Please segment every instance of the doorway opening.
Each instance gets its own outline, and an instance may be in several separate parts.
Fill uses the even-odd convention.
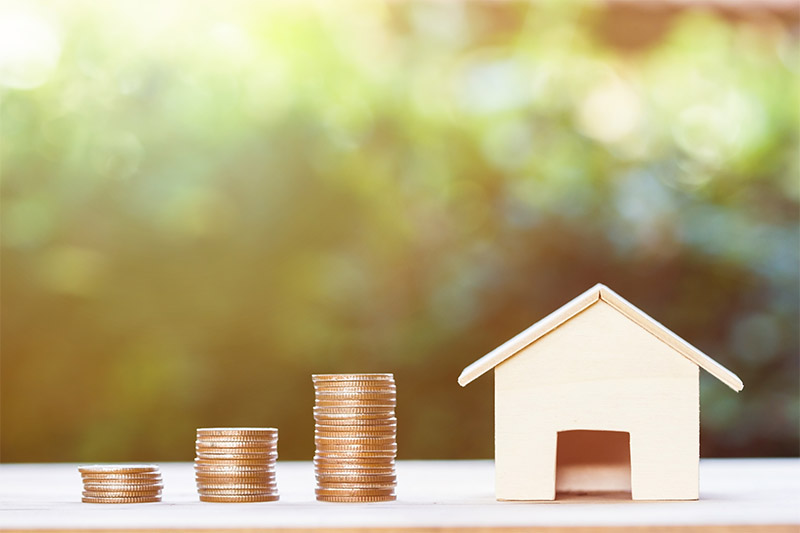
[[[556,477],[556,499],[571,499],[577,496],[599,496],[616,499],[631,499],[631,481],[630,436],[629,432],[586,430],[558,431],[557,438]]]

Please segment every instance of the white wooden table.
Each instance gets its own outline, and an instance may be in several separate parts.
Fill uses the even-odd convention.
[[[800,531],[800,459],[745,459],[737,460],[701,460],[700,502],[640,502],[580,499],[554,503],[512,503],[493,500],[493,461],[398,461],[397,502],[362,504],[333,504],[314,501],[314,474],[311,462],[278,462],[278,480],[282,500],[273,503],[225,504],[202,503],[197,500],[191,463],[161,463],[165,487],[162,503],[130,505],[98,505],[80,503],[81,483],[76,464],[28,464],[0,465],[0,530],[114,530],[169,529],[178,531],[247,529],[252,531],[272,529],[314,530],[355,529],[390,531],[415,528],[440,532],[461,529],[476,531],[528,529],[544,531],[615,531],[627,526],[627,531],[670,531],[696,529],[719,532],[746,531]]]

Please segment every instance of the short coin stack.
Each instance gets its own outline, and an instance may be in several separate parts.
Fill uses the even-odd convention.
[[[78,469],[82,477],[83,485],[82,502],[89,503],[122,504],[160,502],[163,485],[159,467],[155,465],[97,465],[93,466],[82,466]]]
[[[315,389],[315,405],[314,409],[316,454],[314,460],[317,483],[316,494],[317,500],[331,502],[374,502],[395,500],[396,475],[395,471],[396,443],[396,389],[393,374],[322,374],[312,376]]]
[[[275,466],[277,455],[278,430],[274,428],[198,428],[197,433],[195,468],[197,488],[200,500],[206,502],[216,502],[235,503],[277,501],[279,498],[275,474]]]

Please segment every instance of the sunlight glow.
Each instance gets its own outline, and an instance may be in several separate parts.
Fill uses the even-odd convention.
[[[35,13],[15,12],[0,13],[0,86],[18,89],[33,89],[46,82],[58,62],[61,50],[59,40],[53,27]]]

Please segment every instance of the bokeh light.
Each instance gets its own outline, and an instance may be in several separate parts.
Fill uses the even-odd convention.
[[[326,2],[65,0],[0,6],[0,220],[2,224],[0,461],[190,460],[196,426],[267,425],[280,427],[282,459],[310,459],[314,453],[311,372],[395,372],[398,388],[399,458],[464,458],[492,456],[493,383],[488,377],[462,390],[455,381],[462,368],[597,282],[605,283],[743,378],[746,388],[738,396],[707,375],[701,379],[703,456],[792,455],[798,454],[800,279],[799,49],[797,16],[754,5],[735,14],[688,7],[638,12],[630,2]]]

